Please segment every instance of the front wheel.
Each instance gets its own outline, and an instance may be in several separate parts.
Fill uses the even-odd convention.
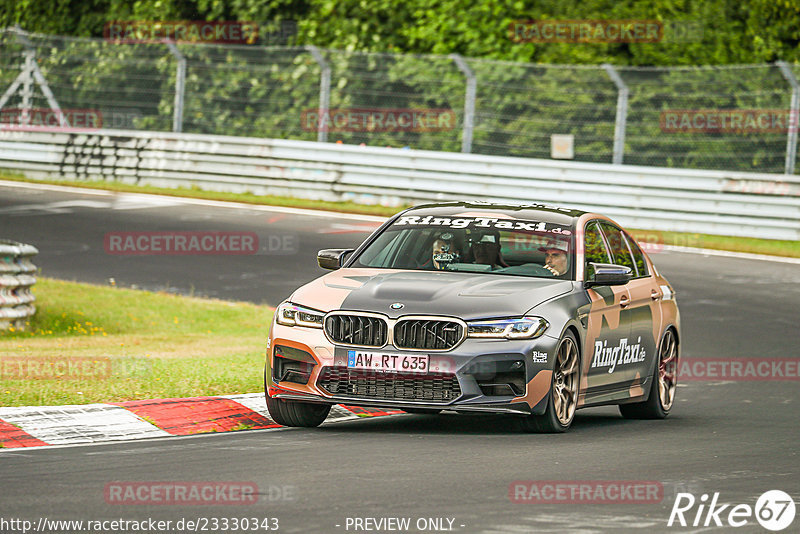
[[[326,419],[331,409],[332,405],[328,404],[320,404],[286,400],[268,397],[267,395],[266,400],[267,407],[271,417],[278,424],[289,427],[317,427]]]
[[[671,329],[666,331],[661,341],[658,360],[655,366],[648,400],[643,402],[618,405],[622,416],[629,419],[662,419],[667,417],[674,403],[677,381],[678,359],[678,343],[674,333]]]
[[[577,405],[579,389],[580,365],[578,346],[574,335],[568,331],[561,340],[556,351],[555,364],[545,413],[541,415],[531,415],[522,420],[523,429],[529,432],[558,433],[567,431],[572,423]]]

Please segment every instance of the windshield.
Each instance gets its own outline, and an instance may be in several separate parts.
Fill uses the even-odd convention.
[[[415,270],[477,272],[494,274],[567,279],[573,279],[573,233],[570,227],[540,221],[486,217],[462,217],[402,216],[377,237],[350,266]]]

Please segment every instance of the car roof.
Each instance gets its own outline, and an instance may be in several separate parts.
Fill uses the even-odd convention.
[[[416,206],[402,212],[404,214],[443,216],[469,216],[475,213],[486,214],[495,214],[516,219],[542,221],[556,224],[572,226],[578,218],[588,212],[542,204],[506,204],[483,202],[452,201],[452,202],[433,203]]]

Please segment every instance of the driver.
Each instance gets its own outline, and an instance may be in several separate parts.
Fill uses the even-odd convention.
[[[569,268],[568,253],[568,248],[567,243],[559,240],[550,240],[546,245],[539,248],[540,252],[545,252],[545,268],[552,272],[554,276],[561,276],[567,273]]]

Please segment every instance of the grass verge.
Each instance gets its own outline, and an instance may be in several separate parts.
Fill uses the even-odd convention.
[[[258,392],[263,389],[264,344],[273,309],[266,306],[195,298],[40,278],[34,288],[38,310],[25,331],[0,332],[0,406],[64,405],[154,398],[181,397]]]
[[[264,205],[310,209],[381,216],[388,217],[409,206],[390,207],[375,205],[366,205],[349,202],[337,202],[321,201],[275,196],[261,196],[250,193],[230,193],[207,191],[196,188],[162,188],[143,185],[122,184],[118,182],[98,181],[34,180],[18,175],[0,173],[0,179],[15,181],[61,185],[122,192],[149,193],[162,195],[228,201]],[[769,255],[800,258],[800,241],[764,239],[703,234],[629,229],[639,238],[652,239],[656,245],[671,245]]]

